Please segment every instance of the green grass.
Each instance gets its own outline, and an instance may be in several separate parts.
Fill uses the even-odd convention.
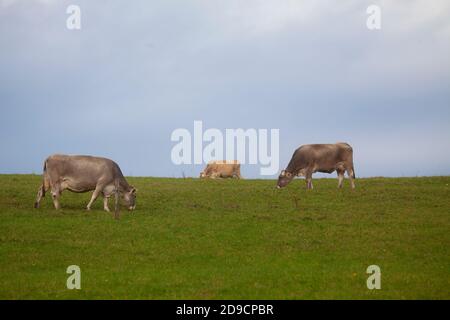
[[[81,194],[63,193],[60,212],[54,210],[49,196],[44,198],[41,209],[32,208],[41,177],[32,175],[0,175],[0,299],[310,299],[450,299],[450,177],[416,178],[385,178],[357,179],[357,190],[350,190],[347,180],[343,190],[336,189],[337,179],[315,179],[315,190],[305,190],[303,180],[296,180],[283,190],[274,190],[275,181],[265,180],[229,180],[211,181],[191,179],[128,178],[139,189],[137,208],[134,214],[122,209],[120,220],[113,220],[112,215],[102,210],[102,202],[99,198],[90,212],[84,210],[91,193]],[[366,268],[373,263],[381,267],[381,290],[368,290],[366,286]],[[66,267],[73,264],[81,267],[81,290],[67,290],[66,285]]]

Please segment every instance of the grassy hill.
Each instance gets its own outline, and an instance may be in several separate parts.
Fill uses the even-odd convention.
[[[91,212],[84,210],[91,195],[65,192],[61,198],[62,210],[54,211],[50,196],[45,197],[39,210],[32,207],[42,177],[31,175],[0,175],[0,299],[27,299],[31,298],[82,299],[91,298],[122,299],[350,299],[450,299],[450,177],[414,178],[383,178],[357,179],[357,190],[351,191],[347,180],[344,189],[338,191],[336,179],[314,179],[314,190],[305,190],[303,180],[296,180],[283,190],[274,190],[275,181],[266,180],[230,180],[210,181],[193,179],[128,178],[139,189],[137,207],[134,213],[122,210],[120,220],[114,220],[110,214],[103,211],[100,197]],[[67,290],[66,285],[66,267],[74,264],[81,267],[81,290]],[[381,267],[381,290],[370,290],[366,288],[367,267],[373,264]]]

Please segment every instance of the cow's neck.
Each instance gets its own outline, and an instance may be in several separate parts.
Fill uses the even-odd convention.
[[[286,171],[290,173],[295,174],[296,174],[298,170],[299,171],[300,168],[296,168],[298,167],[292,162],[290,162],[287,167],[286,170]]]
[[[129,185],[125,179],[121,179],[119,185],[119,191],[122,192],[129,192],[131,190],[131,186]]]

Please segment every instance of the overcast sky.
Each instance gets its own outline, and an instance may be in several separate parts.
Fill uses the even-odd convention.
[[[450,175],[450,0],[355,1],[217,0],[102,1],[0,0],[0,173],[41,173],[44,158],[53,153],[104,155],[117,161],[126,175],[179,177],[183,174],[197,177],[201,166],[175,166],[171,160],[171,150],[175,143],[170,140],[171,132],[178,128],[193,129],[193,120],[202,120],[204,128],[280,129],[280,170],[286,166],[295,148],[303,144],[348,141],[353,147],[357,176]],[[381,6],[381,30],[368,30],[366,9],[371,3]],[[81,7],[81,30],[68,30],[66,9],[71,3]],[[243,177],[259,177],[259,165],[247,165],[242,168]]]

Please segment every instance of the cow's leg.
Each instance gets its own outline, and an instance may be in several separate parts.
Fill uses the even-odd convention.
[[[61,191],[59,185],[55,185],[57,186],[52,186],[51,194],[55,209],[57,210],[60,209],[60,205],[59,200],[61,193]]]
[[[108,199],[109,199],[108,197],[104,195],[103,202],[104,206],[104,210],[108,212],[110,212],[110,210],[108,206]]]
[[[346,169],[348,177],[350,181],[351,187],[353,189],[355,188],[354,177],[354,172],[352,167],[350,167]]]
[[[49,190],[50,186],[49,182],[44,175],[43,181],[41,186],[39,188],[34,206],[35,208],[39,208],[42,197],[45,197],[45,193]]]
[[[308,189],[313,189],[312,178],[312,171],[308,170],[309,171],[305,172],[305,177],[307,188]]]
[[[39,208],[41,199],[45,196],[45,189],[44,182],[39,188],[36,199],[34,206],[35,208]]]
[[[111,195],[111,193],[110,193],[105,190],[104,189],[102,193],[103,195],[103,206],[105,211],[110,212],[110,210],[108,206],[108,202],[109,198]]]
[[[93,193],[91,198],[88,204],[87,205],[87,210],[90,210],[92,205],[99,195],[101,191],[101,190],[102,189],[97,186]]]
[[[342,186],[344,178],[345,171],[343,170],[337,170],[338,178],[338,188],[342,188]]]

